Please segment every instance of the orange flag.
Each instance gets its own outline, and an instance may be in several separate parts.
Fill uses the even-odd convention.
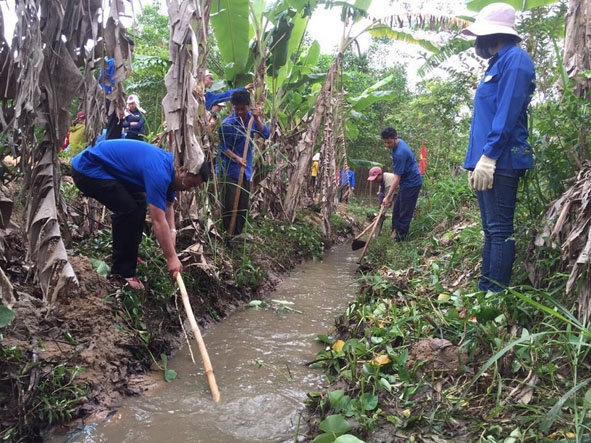
[[[423,140],[421,147],[419,165],[419,170],[421,175],[425,175],[424,174],[426,170],[427,162],[426,148],[425,143]]]

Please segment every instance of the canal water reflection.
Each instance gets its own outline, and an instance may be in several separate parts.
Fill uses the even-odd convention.
[[[293,442],[296,435],[305,431],[299,420],[307,393],[320,388],[324,382],[321,371],[309,368],[305,363],[313,360],[322,347],[316,340],[317,334],[331,334],[336,316],[342,314],[358,290],[355,273],[357,254],[351,252],[349,245],[342,245],[325,255],[323,262],[307,262],[301,265],[278,285],[277,289],[266,301],[263,309],[242,308],[221,322],[202,332],[212,363],[221,396],[219,404],[212,401],[198,351],[193,339],[191,345],[194,349],[197,365],[193,364],[186,346],[169,361],[169,367],[178,372],[177,379],[139,398],[129,398],[107,423],[86,426],[83,431],[52,440],[56,442],[141,442],[252,443]]]

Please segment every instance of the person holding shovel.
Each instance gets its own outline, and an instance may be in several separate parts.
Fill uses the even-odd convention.
[[[385,146],[391,150],[392,156],[392,166],[394,175],[394,179],[382,203],[383,208],[387,208],[392,201],[394,192],[398,190],[394,204],[392,214],[392,232],[390,238],[399,241],[403,241],[408,234],[411,222],[421,188],[423,183],[423,179],[419,171],[418,164],[413,152],[407,144],[403,140],[398,138],[396,129],[389,127],[385,127],[381,133],[381,137]]]
[[[224,119],[219,129],[220,151],[222,195],[222,218],[224,229],[229,235],[240,235],[244,227],[249,206],[250,188],[252,176],[254,137],[257,134],[266,139],[270,137],[270,129],[262,119],[262,111],[258,108],[251,108],[251,97],[249,92],[245,90],[238,90],[231,95],[231,103],[233,107],[233,113]]]
[[[393,173],[383,172],[381,167],[373,167],[369,170],[368,181],[376,181],[379,185],[378,194],[377,192],[378,200],[380,205],[382,204],[385,197],[388,194],[393,182],[394,182],[395,177]],[[385,216],[384,214],[378,222],[378,226],[377,235],[381,232]]]
[[[139,246],[143,232],[147,206],[149,210],[153,231],[166,259],[168,272],[174,277],[182,271],[182,265],[175,251],[176,231],[173,205],[176,192],[190,190],[208,181],[210,176],[209,162],[204,162],[198,173],[191,173],[184,169],[174,170],[173,154],[143,141],[127,139],[114,139],[100,142],[93,147],[85,150],[72,159],[72,176],[75,184],[81,192],[103,204],[111,211],[112,234],[113,240],[111,278],[124,284],[135,290],[143,290],[145,285],[136,277],[136,270]]]

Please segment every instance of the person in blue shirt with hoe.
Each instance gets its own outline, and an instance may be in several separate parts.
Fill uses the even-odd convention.
[[[476,91],[469,143],[464,165],[468,172],[470,187],[475,190],[479,205],[484,239],[481,273],[478,288],[484,291],[498,292],[509,285],[515,255],[514,226],[514,217],[519,179],[534,165],[532,149],[528,142],[527,110],[535,87],[535,71],[533,62],[528,54],[516,44],[522,41],[515,28],[515,10],[510,5],[503,3],[493,3],[482,9],[473,23],[462,31],[463,35],[476,36],[475,49],[478,56],[489,60],[488,67]]]
[[[253,170],[253,151],[255,134],[259,134],[262,138],[268,139],[270,135],[270,129],[262,119],[262,111],[258,108],[251,108],[251,97],[249,92],[245,90],[239,90],[232,93],[231,100],[233,108],[233,113],[224,119],[219,129],[221,174],[222,192],[222,219],[224,228],[230,235],[240,235],[244,227],[249,206],[250,188]],[[233,232],[229,232],[233,212],[237,210]],[[239,191],[238,209],[234,208],[235,195]],[[250,134],[247,138],[248,128],[250,128]],[[253,122],[249,125],[251,118]]]
[[[112,235],[113,239],[111,277],[135,290],[143,290],[145,285],[136,277],[136,270],[139,247],[143,232],[147,206],[149,210],[153,231],[167,261],[167,269],[173,278],[183,267],[175,251],[176,231],[173,205],[176,192],[190,190],[208,181],[210,176],[209,162],[205,161],[198,174],[193,174],[182,168],[175,170],[173,160],[173,154],[146,142],[132,139],[112,139],[98,143],[92,148],[86,149],[72,159],[72,177],[76,186],[86,195],[99,201],[111,211]]]
[[[393,194],[398,190],[398,192],[394,201],[392,216],[392,232],[390,238],[400,241],[404,240],[408,234],[411,222],[423,182],[423,179],[419,171],[418,164],[413,152],[404,140],[398,138],[397,131],[391,127],[387,127],[382,130],[381,135],[382,140],[385,146],[391,150],[394,179],[387,193],[382,202],[382,206],[386,209],[391,203]]]

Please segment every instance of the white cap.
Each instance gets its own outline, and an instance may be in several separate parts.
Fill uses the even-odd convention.
[[[477,16],[475,22],[470,25],[461,31],[462,35],[475,36],[483,36],[497,34],[513,35],[521,38],[517,33],[515,23],[515,9],[507,3],[493,3],[484,7]]]
[[[206,71],[205,73],[205,77],[208,77],[209,76],[213,78],[214,77],[212,73],[210,71]]]

